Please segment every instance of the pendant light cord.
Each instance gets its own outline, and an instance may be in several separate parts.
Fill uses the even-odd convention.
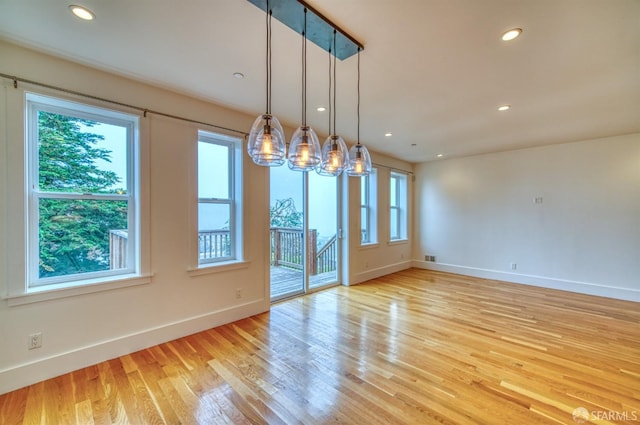
[[[268,25],[268,45],[269,43],[268,50],[268,113],[271,114],[272,100],[272,52],[271,48],[272,42],[271,44],[272,32],[272,10],[270,10],[268,20],[269,18]]]
[[[360,51],[360,47],[358,47],[357,52],[357,144],[360,145]]]
[[[332,133],[332,119],[331,121],[332,113],[332,80],[332,63],[331,46],[328,50],[329,56],[329,135],[333,134]]]
[[[270,50],[271,44],[270,35],[271,10],[269,8],[269,0],[266,1],[267,12],[265,16],[266,38],[266,53],[265,57],[266,79],[265,83],[266,85],[266,113],[269,114],[271,113],[271,107],[270,101],[271,93],[271,55]]]
[[[302,52],[302,101],[303,105],[302,110],[302,123],[305,128],[307,124],[306,119],[306,45],[307,21],[307,10],[308,9],[304,8],[304,25],[302,35],[303,35]]]
[[[337,54],[336,41],[336,34],[337,32],[334,28],[333,35],[333,48],[334,52],[333,69],[333,130],[334,134],[337,134],[336,127],[336,117],[337,113],[336,102],[336,91],[337,87],[336,70],[336,64],[337,66],[336,58]]]

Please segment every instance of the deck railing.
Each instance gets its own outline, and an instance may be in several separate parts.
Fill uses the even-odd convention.
[[[296,228],[272,227],[270,231],[271,237],[271,266],[282,266],[303,270],[304,241],[302,229]],[[337,239],[336,235],[329,239],[323,246],[318,249],[317,244],[317,230],[309,229],[307,237],[308,257],[307,262],[310,275],[314,275],[329,272],[336,270],[337,247]],[[199,255],[201,260],[223,258],[231,256],[230,230],[206,230],[199,232],[198,238],[199,242]],[[127,234],[126,230],[111,231],[111,268],[117,268],[124,267],[123,263],[126,259],[126,246]]]
[[[296,228],[271,227],[270,231],[271,249],[271,265],[278,266],[284,266],[302,270],[302,256],[304,251],[303,238],[303,230]]]
[[[128,230],[110,230],[110,269],[119,269],[126,268]]]
[[[204,230],[199,232],[198,236],[199,244],[199,256],[201,260],[223,258],[231,257],[231,245],[230,230]]]
[[[303,230],[298,228],[271,227],[270,231],[271,235],[271,265],[276,266],[283,266],[301,270],[303,269],[303,249],[304,245]],[[317,246],[317,230],[309,229],[307,236],[307,251],[308,255],[307,262],[310,275],[328,272],[336,270],[337,240],[335,235],[319,249]]]
[[[336,267],[337,251],[337,235],[335,235],[325,243],[324,246],[319,249],[315,255],[316,259],[316,273],[311,274],[319,274],[334,271],[338,268]]]

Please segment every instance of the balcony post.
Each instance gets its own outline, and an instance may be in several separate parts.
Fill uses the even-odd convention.
[[[277,266],[279,265],[281,257],[281,234],[278,228],[271,228],[271,234],[273,249],[272,265]]]
[[[310,277],[318,274],[317,249],[317,229],[309,229],[307,236],[307,261],[309,273]]]

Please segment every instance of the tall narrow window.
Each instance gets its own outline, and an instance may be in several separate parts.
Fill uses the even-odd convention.
[[[239,161],[241,156],[236,153],[238,142],[232,139],[210,133],[200,132],[198,142],[198,263],[203,264],[235,260],[239,259],[239,244],[240,210],[239,206],[240,194]]]
[[[391,172],[390,179],[390,240],[402,240],[407,238],[407,176],[401,173]]]
[[[34,94],[27,94],[27,134],[28,144],[27,169],[29,230],[28,239],[28,287],[33,290],[39,288],[66,287],[111,280],[115,277],[139,273],[137,178],[138,173],[137,146],[138,117],[128,114]]]
[[[373,169],[369,175],[360,177],[361,187],[360,193],[361,195],[361,204],[360,208],[361,212],[361,244],[371,244],[377,242],[377,216],[376,212],[377,200],[377,174],[375,169]]]

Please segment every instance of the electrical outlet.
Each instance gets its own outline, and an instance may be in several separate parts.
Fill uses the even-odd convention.
[[[436,262],[436,257],[432,255],[425,255],[424,259],[428,262]]]
[[[236,299],[241,299],[243,295],[242,290],[242,288],[237,288],[236,291]]]
[[[512,262],[511,264],[510,262],[510,266],[511,270],[516,270],[517,268],[517,264]]]
[[[28,345],[28,349],[30,350],[42,347],[42,334],[41,332],[37,332],[29,335]]]

